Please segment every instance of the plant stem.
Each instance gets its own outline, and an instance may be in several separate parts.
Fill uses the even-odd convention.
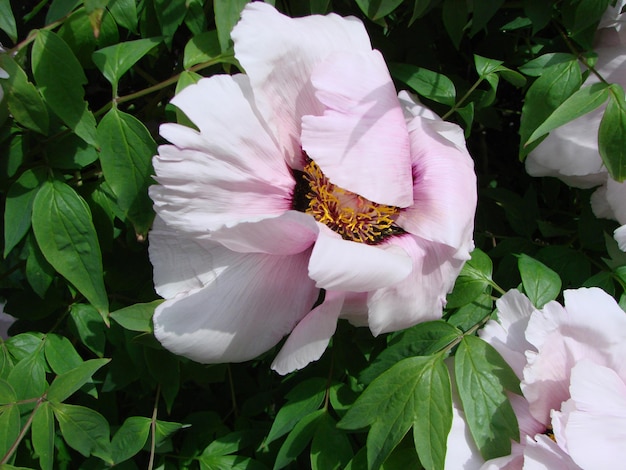
[[[151,431],[151,437],[150,456],[148,466],[148,470],[152,470],[154,465],[154,461],[156,444],[156,424],[158,409],[158,404],[160,396],[161,387],[160,384],[157,387],[156,396],[151,419],[151,423],[150,427]]]
[[[45,399],[45,394],[37,399],[37,403],[29,417],[24,426],[21,430],[18,436],[7,452],[0,461],[0,465],[7,463],[25,436],[33,421],[34,415]],[[18,406],[16,404],[12,406]]]

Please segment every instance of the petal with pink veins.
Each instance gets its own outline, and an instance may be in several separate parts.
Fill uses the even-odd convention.
[[[319,359],[325,351],[332,336],[335,332],[338,318],[343,304],[345,293],[333,291],[326,291],[324,301],[304,317],[293,330],[270,367],[280,374],[284,375],[295,370],[301,369],[311,362]]]
[[[154,317],[154,333],[158,340],[170,351],[202,363],[240,362],[252,359],[276,345],[310,310],[319,292],[307,276],[308,250],[300,254],[287,256],[252,254],[239,254],[220,246],[216,246],[202,259],[212,270],[215,276],[205,286],[170,299],[157,307]]]
[[[368,35],[362,23],[354,18],[343,18],[335,14],[323,16],[315,15],[299,18],[289,18],[263,2],[251,2],[242,11],[241,19],[232,32],[236,57],[249,76],[258,106],[278,136],[281,146],[287,149],[292,159],[290,163],[293,168],[301,169],[299,157],[302,115],[319,115],[324,110],[316,97],[310,78],[314,68],[333,52],[342,51],[371,52],[371,46]]]
[[[354,292],[366,292],[371,290],[396,284],[407,277],[411,271],[411,259],[405,251],[396,247],[373,246],[346,240],[319,222],[320,233],[312,251],[309,267],[309,275],[316,283],[317,287],[332,290],[338,290]]]
[[[423,240],[408,234],[391,237],[387,244],[401,248],[408,253],[412,261],[413,267],[410,275],[401,281],[372,292],[368,300],[370,329],[374,335],[407,328],[421,322],[441,318],[443,307],[446,301],[446,294],[453,288],[455,280],[464,262],[455,258],[455,250],[445,245],[441,245]]]
[[[405,208],[413,203],[413,185],[408,135],[403,113],[382,55],[377,50],[359,53],[351,52],[335,53],[314,69],[311,80],[316,89],[316,95],[325,108],[322,116],[307,115],[302,118],[302,148],[319,166],[332,183],[377,203]]]

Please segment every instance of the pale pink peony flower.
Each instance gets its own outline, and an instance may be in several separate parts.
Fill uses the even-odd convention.
[[[559,178],[568,185],[581,188],[591,188],[600,186],[592,196],[592,208],[596,216],[616,220],[623,226],[613,233],[621,249],[626,250],[626,183],[618,183],[610,177],[603,163],[598,150],[598,130],[606,105],[601,107],[554,130],[529,155],[525,163],[527,172],[532,176],[551,176]],[[621,28],[626,21],[626,15],[621,13],[621,9],[626,5],[626,1],[618,1],[615,7],[609,7],[600,23],[596,36],[596,46],[594,50],[598,56],[595,68],[606,81],[626,87],[626,28]],[[598,76],[591,73],[583,86],[588,86],[599,82]]]
[[[497,301],[499,321],[489,321],[480,336],[501,353],[521,380],[523,396],[509,395],[520,426],[520,443],[513,443],[511,455],[487,462],[458,468],[474,469],[595,469],[616,468],[626,439],[626,330],[626,314],[608,294],[597,288],[581,289],[564,291],[565,306],[550,301],[542,310],[536,310],[525,296],[514,289]],[[473,443],[466,441],[465,447],[472,449]],[[460,441],[458,435],[453,440]]]
[[[247,74],[213,76],[188,87],[171,101],[195,124],[198,130],[175,124],[163,124],[160,134],[173,144],[161,146],[153,162],[158,184],[149,189],[158,216],[149,238],[156,290],[166,300],[155,310],[154,335],[170,351],[203,363],[239,362],[255,358],[290,335],[271,366],[282,375],[320,358],[336,328],[337,318],[345,317],[377,334],[405,328],[421,321],[440,318],[447,294],[473,246],[472,235],[476,196],[474,168],[459,127],[439,120],[404,92],[397,96],[382,56],[371,45],[361,21],[332,15],[292,19],[279,13],[267,3],[248,3],[232,33],[236,55]]]

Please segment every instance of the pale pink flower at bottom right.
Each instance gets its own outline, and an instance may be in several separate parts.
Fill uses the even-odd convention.
[[[620,468],[626,435],[626,314],[611,296],[596,287],[564,291],[564,306],[555,301],[549,302],[540,310],[534,308],[528,298],[516,290],[511,290],[497,301],[498,319],[489,321],[479,335],[501,354],[521,380],[522,396],[511,394],[510,398],[520,426],[520,443],[513,442],[510,455],[484,462],[469,435],[459,403],[456,399],[452,429],[448,438],[446,469],[522,469],[527,470],[550,469],[603,469]]]

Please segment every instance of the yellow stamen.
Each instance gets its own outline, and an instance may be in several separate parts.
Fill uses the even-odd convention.
[[[307,184],[308,190],[305,196],[308,201],[308,206],[304,209],[305,213],[311,214],[316,220],[326,225],[347,240],[370,244],[378,243],[387,236],[397,233],[402,233],[401,229],[394,224],[400,209],[398,207],[379,204],[370,201],[359,195],[332,184],[313,160],[309,160],[303,171],[303,177]]]

